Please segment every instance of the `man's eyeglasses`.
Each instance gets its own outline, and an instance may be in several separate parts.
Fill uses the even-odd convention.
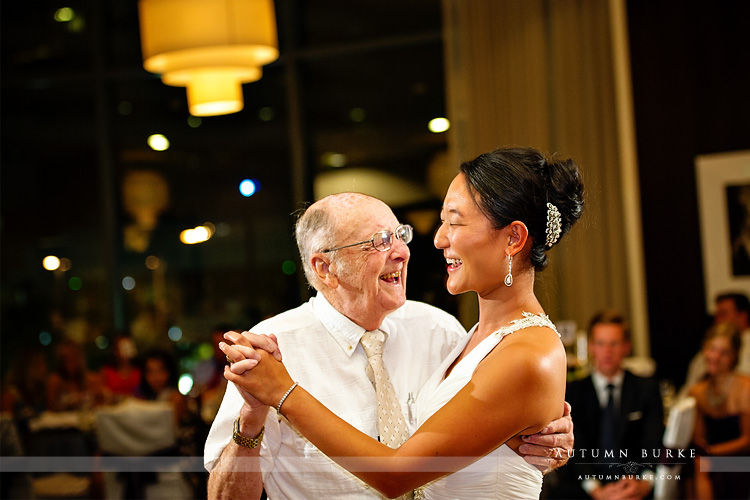
[[[337,250],[364,244],[371,243],[374,248],[379,251],[386,251],[390,249],[393,243],[393,237],[400,240],[406,244],[410,243],[413,237],[413,227],[407,224],[405,225],[400,225],[392,232],[388,230],[382,230],[375,233],[371,239],[360,242],[324,250],[321,253],[326,253]]]

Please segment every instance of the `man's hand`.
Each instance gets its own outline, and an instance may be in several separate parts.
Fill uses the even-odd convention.
[[[255,349],[261,349],[271,354],[277,361],[281,361],[282,357],[276,336],[272,334],[268,335],[260,335],[247,331],[240,333],[229,331],[224,334],[224,338],[231,343],[220,342],[219,347],[225,354],[231,371],[236,374],[240,375],[256,366],[260,360],[260,356]]]
[[[239,334],[235,332],[227,332],[224,338],[234,343],[219,342],[219,347],[226,356],[229,363],[224,369],[224,377],[253,396],[259,401],[269,405],[277,403],[285,392],[294,382],[289,375],[281,360],[281,354],[276,342],[276,336],[255,335],[250,332]],[[261,363],[262,358],[265,362]]]
[[[523,454],[526,461],[535,466],[545,474],[566,464],[573,453],[574,440],[573,431],[573,423],[571,415],[571,406],[565,401],[563,417],[553,421],[539,433],[528,436],[522,436],[524,443],[519,447],[519,451]]]

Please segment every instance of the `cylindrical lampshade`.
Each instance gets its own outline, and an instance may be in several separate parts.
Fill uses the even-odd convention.
[[[238,112],[243,106],[241,84],[258,80],[262,75],[260,67],[278,58],[274,5],[272,0],[140,0],[139,9],[144,69],[162,75],[162,80],[166,85],[186,86],[191,115],[202,116]]]
[[[197,116],[209,116],[240,111],[244,106],[241,83],[232,72],[215,69],[198,70],[193,73],[192,77],[187,83],[187,95],[189,108],[192,115]]]

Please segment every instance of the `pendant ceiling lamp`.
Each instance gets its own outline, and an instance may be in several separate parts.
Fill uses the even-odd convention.
[[[189,111],[193,116],[210,116],[239,112],[244,106],[241,84],[259,80],[262,75],[261,67],[279,58],[273,0],[139,0],[139,12],[144,69],[160,75],[164,84],[187,87]]]

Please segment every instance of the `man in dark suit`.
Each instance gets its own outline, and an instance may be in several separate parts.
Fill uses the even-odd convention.
[[[657,462],[663,435],[663,408],[658,383],[653,379],[636,376],[622,367],[623,359],[630,353],[630,337],[628,325],[623,316],[615,312],[606,311],[596,315],[590,322],[588,333],[588,343],[594,369],[590,376],[568,383],[566,398],[575,410],[574,420],[575,452],[567,467],[560,470],[561,480],[557,491],[552,492],[552,498],[592,498],[596,499],[645,498],[652,493],[654,468]]]

